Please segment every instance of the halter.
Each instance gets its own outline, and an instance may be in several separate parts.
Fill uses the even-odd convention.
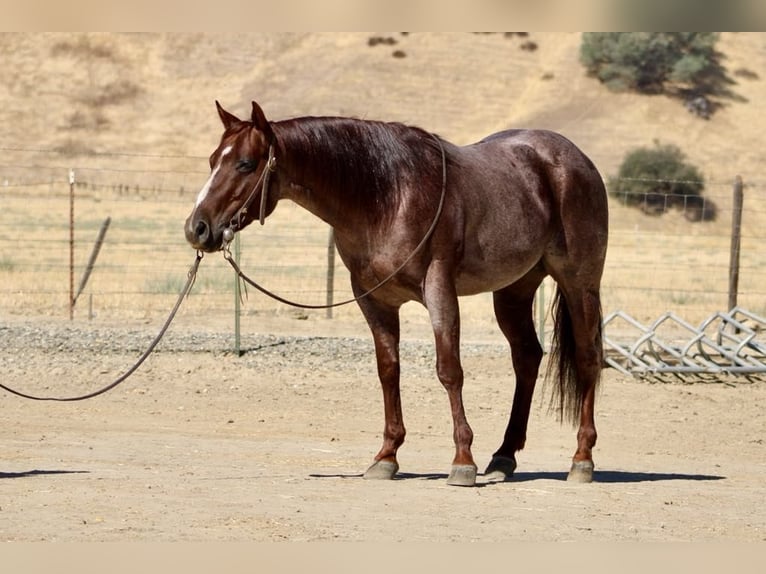
[[[261,185],[261,197],[259,215],[259,223],[264,226],[268,190],[270,177],[272,173],[276,171],[276,159],[274,155],[274,145],[270,144],[268,152],[268,158],[266,164],[246,201],[230,220],[229,226],[224,231],[224,237],[226,241],[230,241],[236,231],[240,230],[245,216],[254,200],[259,187]]]

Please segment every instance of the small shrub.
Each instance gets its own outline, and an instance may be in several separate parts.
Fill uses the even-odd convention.
[[[53,150],[65,157],[70,157],[91,155],[95,153],[95,150],[87,144],[78,139],[69,138],[61,143],[53,147]]]
[[[114,59],[115,55],[113,49],[105,43],[96,41],[87,35],[81,35],[74,40],[68,40],[57,42],[51,49],[52,56],[70,56],[78,58],[87,59],[95,58],[109,60]]]
[[[609,193],[624,204],[636,207],[648,214],[659,215],[671,208],[682,209],[686,218],[692,221],[706,221],[715,219],[717,211],[713,203],[701,196],[704,189],[704,178],[698,168],[686,161],[685,154],[676,146],[671,144],[665,145],[655,142],[654,146],[649,148],[637,148],[626,155],[615,177],[610,178],[608,183]]]
[[[537,50],[538,49],[538,45],[536,42],[532,41],[526,41],[520,45],[520,48],[525,51],[533,52]]]
[[[99,110],[90,110],[86,112],[78,110],[67,116],[68,121],[63,130],[100,130],[109,126],[110,122],[104,113]]]
[[[94,88],[84,92],[78,99],[84,104],[93,107],[103,107],[111,105],[118,105],[130,102],[134,100],[141,95],[142,91],[141,87],[133,82],[128,80],[123,79],[118,81],[108,83]]]
[[[0,259],[0,271],[8,272],[12,272],[16,270],[16,265],[13,260],[6,256],[2,256]]]

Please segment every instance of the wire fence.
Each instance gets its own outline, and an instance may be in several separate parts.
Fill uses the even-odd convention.
[[[109,166],[75,168],[72,195],[68,180],[70,168],[57,161],[49,161],[44,150],[16,150],[30,159],[0,165],[0,311],[5,315],[45,315],[66,317],[70,309],[72,274],[77,285],[87,271],[100,230],[108,218],[111,222],[75,311],[75,316],[118,321],[128,318],[149,319],[168,309],[184,282],[193,252],[184,239],[183,224],[207,175],[204,159],[184,156],[145,156],[112,154],[92,160]],[[732,251],[733,188],[736,174],[730,180],[705,183],[703,213],[714,212],[714,218],[700,217],[700,202],[678,197],[646,197],[626,203],[622,197],[610,196],[610,245],[602,288],[604,312],[623,311],[645,322],[670,310],[692,323],[703,320],[712,312],[729,310]],[[327,301],[329,228],[317,218],[288,202],[283,202],[263,227],[254,226],[242,234],[242,267],[259,281],[288,298],[316,305]],[[766,200],[763,182],[749,180],[744,173],[744,200],[738,245],[739,274],[736,297],[738,305],[766,315],[766,270],[761,245],[766,236]],[[233,311],[234,278],[231,270],[220,257],[207,256],[186,312],[227,318]],[[310,315],[313,311],[296,311],[252,293],[242,313]],[[464,321],[491,321],[491,295],[470,297],[462,306]],[[347,271],[336,258],[331,283],[337,300],[351,295]],[[555,286],[547,279],[540,297],[550,298]],[[337,309],[336,316],[358,315],[357,309]],[[137,159],[150,167],[135,168]],[[73,225],[70,229],[70,210],[73,206]]]

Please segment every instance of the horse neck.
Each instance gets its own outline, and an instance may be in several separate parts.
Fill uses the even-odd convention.
[[[341,118],[301,118],[272,124],[277,143],[280,186],[280,197],[292,200],[340,231],[356,225],[370,225],[396,210],[398,182],[412,160],[411,152],[403,142],[395,137],[404,128],[386,124]]]

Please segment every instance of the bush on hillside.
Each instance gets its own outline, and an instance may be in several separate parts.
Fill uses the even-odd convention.
[[[616,176],[610,179],[608,183],[609,193],[624,204],[638,208],[649,215],[659,215],[673,208],[682,209],[685,217],[691,221],[708,221],[716,219],[717,209],[713,202],[703,197],[704,178],[698,168],[686,161],[686,157],[679,147],[671,144],[665,145],[655,142],[654,147],[634,149],[626,155]]]
[[[715,33],[687,32],[660,33],[656,32],[583,33],[580,51],[580,61],[586,68],[589,75],[596,77],[609,88],[616,91],[634,91],[646,94],[667,94],[682,98],[690,112],[708,118],[714,107],[709,97],[715,95],[726,95],[724,85],[729,82],[719,62],[720,54],[714,49],[719,35]]]

